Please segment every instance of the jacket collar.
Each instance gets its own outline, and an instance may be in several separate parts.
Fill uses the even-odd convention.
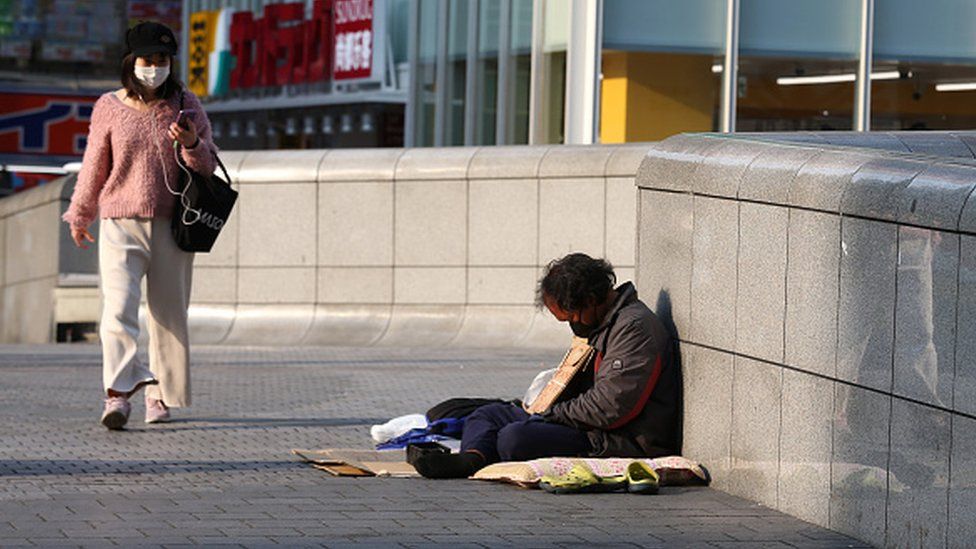
[[[616,299],[598,326],[589,337],[589,341],[593,341],[596,336],[613,324],[619,311],[624,307],[638,300],[636,289],[632,282],[626,282],[615,289],[617,293]]]

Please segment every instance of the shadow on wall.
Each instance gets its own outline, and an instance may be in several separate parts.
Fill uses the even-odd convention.
[[[678,417],[679,419],[677,427],[678,437],[678,448],[683,449],[683,436],[684,428],[683,421],[684,417],[683,380],[683,372],[680,348],[680,338],[672,314],[672,304],[670,294],[666,289],[659,292],[654,309],[655,314],[664,325],[671,337],[672,348],[671,351],[674,357],[674,364],[677,369],[677,384],[679,388],[678,403]]]

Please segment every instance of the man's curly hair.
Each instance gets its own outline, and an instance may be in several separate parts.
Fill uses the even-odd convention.
[[[603,259],[595,259],[583,253],[574,253],[548,263],[536,291],[536,305],[542,309],[545,305],[543,297],[547,296],[564,311],[579,311],[594,303],[602,303],[608,293],[616,285],[616,277],[611,264]]]

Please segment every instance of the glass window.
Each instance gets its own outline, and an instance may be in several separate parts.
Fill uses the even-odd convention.
[[[505,144],[527,144],[529,128],[529,99],[531,79],[531,55],[533,4],[532,0],[513,0],[511,15],[510,75],[508,81],[510,85],[509,93],[509,103],[506,107],[507,127],[509,134],[505,140]]]
[[[685,131],[712,131],[718,128],[721,75],[713,71],[713,65],[721,62],[724,49],[724,26],[725,0],[684,0],[680,2],[665,0],[613,0],[604,4],[600,137],[602,143],[612,143],[657,140]]]
[[[542,143],[563,143],[565,132],[565,111],[566,61],[570,19],[570,5],[566,2],[549,1],[543,3],[542,46],[539,70],[541,74],[536,80],[539,97],[535,116],[538,127],[536,131],[535,142]]]
[[[465,0],[459,1],[455,0],[449,4],[448,58],[447,77],[447,110],[445,136],[445,145],[464,145],[464,124],[468,35],[467,31],[470,3]]]
[[[875,0],[874,71],[890,74],[891,79],[877,79],[878,73],[872,81],[871,130],[943,129],[970,129],[976,126],[976,24],[976,3],[963,0],[931,0],[924,2],[909,0]]]
[[[393,55],[393,59],[398,71],[402,65],[405,71],[407,69],[404,64],[408,62],[408,48],[409,36],[408,38],[410,0],[391,0],[389,3],[387,24],[388,34],[388,38]]]
[[[419,51],[417,67],[417,74],[411,76],[417,79],[417,107],[415,145],[420,146],[432,146],[434,142],[435,106],[436,90],[436,49],[438,0],[420,0],[419,43]]]
[[[814,3],[804,0],[740,0],[739,66],[736,131],[753,131],[849,130],[853,128],[853,119],[860,23],[860,3],[847,0],[822,0]]]
[[[495,145],[498,66],[498,49],[500,14],[500,2],[483,0],[479,3],[479,14],[478,61],[476,79],[477,83],[475,145]]]

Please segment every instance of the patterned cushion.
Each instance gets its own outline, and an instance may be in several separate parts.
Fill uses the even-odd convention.
[[[525,462],[500,462],[485,467],[475,473],[471,478],[476,479],[508,482],[527,487],[536,485],[541,477],[547,475],[562,475],[568,472],[576,463],[583,462],[598,476],[607,477],[625,474],[627,466],[632,461],[643,461],[661,476],[661,486],[706,485],[710,482],[710,476],[703,466],[679,455],[658,458],[568,458],[562,457],[542,458]]]

